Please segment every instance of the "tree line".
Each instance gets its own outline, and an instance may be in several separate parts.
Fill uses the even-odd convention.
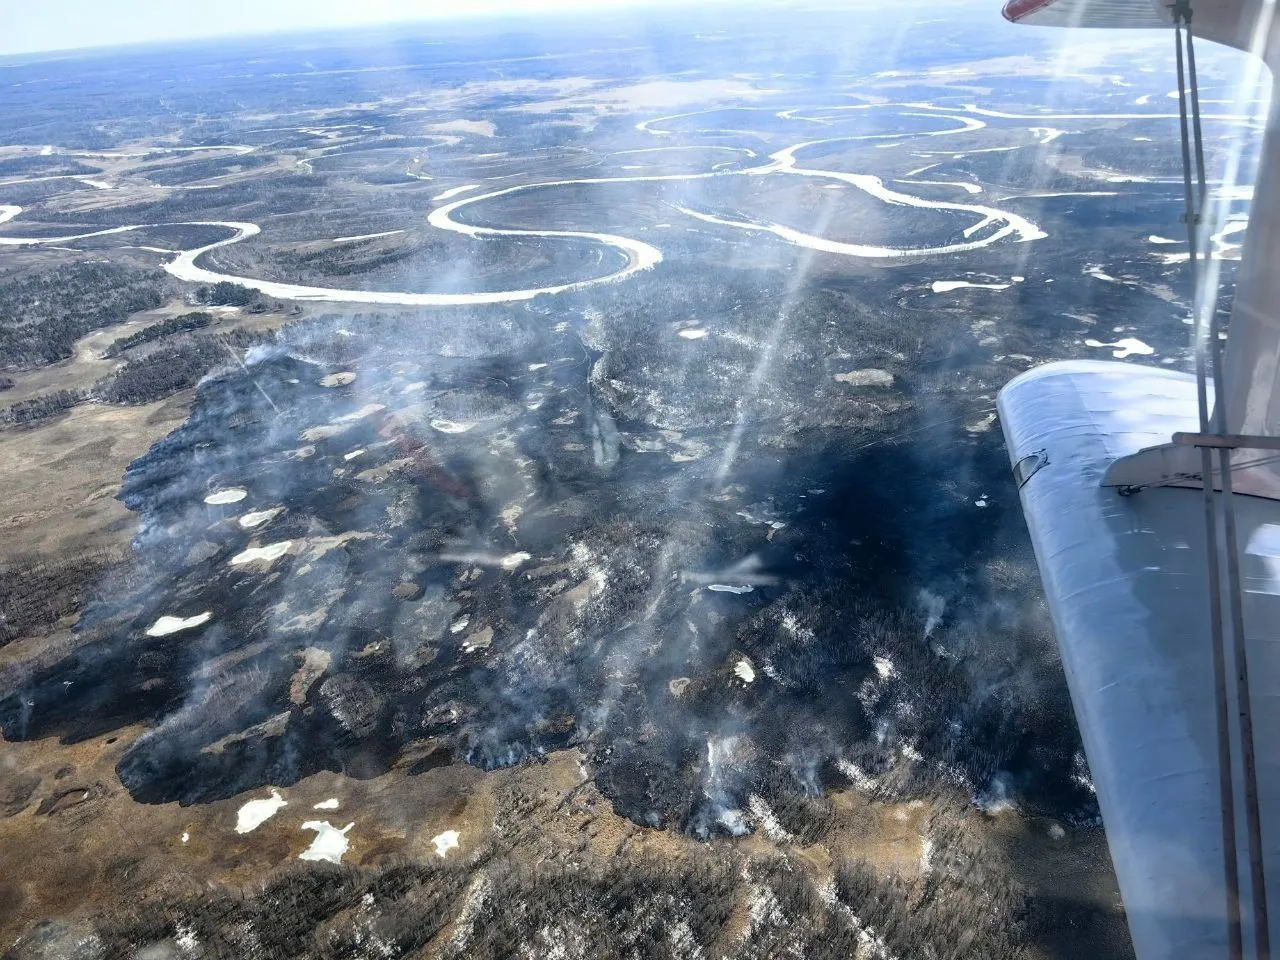
[[[39,395],[13,404],[0,410],[0,424],[29,425],[55,416],[81,403],[93,401],[132,405],[150,403],[196,385],[207,373],[236,356],[236,352],[271,339],[272,333],[235,330],[226,334],[189,336],[172,344],[165,345],[144,356],[130,360],[113,373],[97,381],[88,389],[65,389]]]
[[[253,303],[258,296],[257,292],[245,286],[228,281],[220,281],[210,285],[202,285],[197,288],[195,294],[197,300],[202,304],[245,307]]]
[[[122,322],[135,312],[160,307],[168,283],[162,273],[107,264],[84,263],[47,269],[28,276],[10,277],[0,282],[0,369],[23,369],[50,364],[71,357],[75,342],[92,330]]]
[[[126,337],[118,339],[108,346],[102,356],[107,359],[114,358],[130,348],[175,334],[189,332],[209,325],[213,319],[212,315],[206,312],[192,312],[169,318],[148,326]]]
[[[163,346],[143,357],[128,362],[112,375],[97,382],[93,388],[95,396],[109,403],[124,404],[145,404],[195,385],[210,370],[228,360],[229,346],[214,336],[198,336],[181,343]]]

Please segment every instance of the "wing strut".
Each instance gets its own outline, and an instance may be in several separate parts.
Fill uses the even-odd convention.
[[[1245,644],[1237,527],[1233,500],[1231,448],[1211,441],[1226,436],[1225,403],[1216,395],[1211,418],[1208,393],[1210,366],[1217,395],[1224,380],[1217,303],[1201,303],[1201,259],[1196,241],[1206,197],[1205,166],[1189,0],[1178,0],[1170,7],[1174,19],[1182,156],[1191,289],[1195,315],[1195,357],[1199,428],[1204,442],[1199,445],[1203,488],[1218,751],[1229,957],[1236,960],[1242,956],[1242,942],[1236,814],[1233,781],[1232,728],[1229,713],[1224,635],[1224,613],[1219,536],[1226,561],[1226,601],[1230,616],[1242,773],[1254,927],[1255,956],[1260,960],[1270,959],[1269,924],[1263,861],[1252,718]],[[1213,479],[1215,450],[1218,456],[1222,497],[1221,512]],[[1192,183],[1192,142],[1194,146],[1195,190]],[[1188,99],[1190,103],[1192,137],[1188,135]]]

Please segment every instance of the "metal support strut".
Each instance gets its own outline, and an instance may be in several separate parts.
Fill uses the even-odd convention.
[[[1191,282],[1195,327],[1195,360],[1200,434],[1192,441],[1200,450],[1207,555],[1211,637],[1219,754],[1220,795],[1229,958],[1236,960],[1243,954],[1231,721],[1226,672],[1224,613],[1229,613],[1238,723],[1240,761],[1243,784],[1255,956],[1260,960],[1270,959],[1269,929],[1243,616],[1238,540],[1232,489],[1232,451],[1244,438],[1230,438],[1226,429],[1224,404],[1217,389],[1223,382],[1222,352],[1216,298],[1202,289],[1198,229],[1202,222],[1206,198],[1205,166],[1189,0],[1177,0],[1171,7],[1175,30],[1181,140]],[[1216,451],[1222,494],[1221,512],[1213,474]],[[1215,402],[1210,415],[1208,381],[1211,371],[1215,387]],[[1222,553],[1226,562],[1225,598],[1222,586]],[[1192,143],[1194,147],[1195,190],[1192,183]],[[1188,127],[1188,104],[1191,117],[1190,137]]]

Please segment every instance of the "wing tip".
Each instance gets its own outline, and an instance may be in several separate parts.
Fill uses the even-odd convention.
[[[1161,0],[1006,0],[1001,14],[1007,22],[1041,26],[1107,28],[1159,28],[1171,25],[1162,12]]]
[[[1050,5],[1055,0],[1008,0],[1002,9],[1002,15],[1004,19],[1012,23],[1018,23],[1033,13]]]

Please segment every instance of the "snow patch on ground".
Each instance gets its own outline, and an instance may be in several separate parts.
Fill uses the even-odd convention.
[[[348,834],[354,825],[354,821],[341,829],[337,829],[326,821],[307,821],[302,824],[303,829],[316,831],[316,836],[309,847],[299,855],[299,859],[311,861],[326,861],[336,864],[340,863],[349,846]]]
[[[330,798],[312,805],[314,810],[334,810],[339,808],[340,802],[338,798]]]
[[[146,631],[147,636],[158,637],[193,628],[202,625],[211,618],[211,611],[206,611],[191,617],[183,618],[168,615],[162,616]]]
[[[285,540],[265,546],[247,549],[231,558],[230,565],[237,566],[257,562],[271,563],[288,553],[293,542]]]
[[[283,508],[277,507],[258,511],[253,511],[245,514],[240,517],[238,522],[241,527],[247,529],[256,527],[269,521],[282,512]]]
[[[436,853],[440,858],[445,858],[450,850],[459,848],[459,831],[455,830],[447,830],[434,837],[432,841],[435,847]]]
[[[973,434],[978,434],[987,432],[995,423],[997,419],[997,414],[993,411],[975,421],[965,425],[966,432]]]
[[[1085,340],[1085,345],[1094,348],[1114,348],[1112,354],[1115,359],[1123,359],[1134,355],[1147,356],[1155,353],[1154,349],[1142,341],[1135,338],[1130,337],[1121,339],[1113,343],[1106,343],[1092,339]]]
[[[1117,283],[1123,283],[1124,281],[1105,272],[1100,265],[1088,265],[1084,271],[1085,274],[1096,279]]]
[[[247,495],[247,491],[242,488],[230,488],[218,491],[209,495],[204,498],[204,502],[209,505],[224,505],[238,502],[244,499]]]
[[[699,328],[682,329],[677,333],[682,338],[690,340],[695,340],[705,338],[709,334],[707,330]]]
[[[251,832],[273,816],[283,807],[287,805],[287,801],[283,799],[279,791],[273,788],[270,798],[250,800],[240,807],[237,813],[236,833],[243,834]]]
[[[753,586],[745,584],[740,585],[721,584],[717,583],[708,585],[707,589],[716,592],[722,592],[736,594],[745,594],[753,591]]]
[[[464,653],[470,654],[480,650],[488,649],[492,643],[494,633],[491,626],[483,626],[470,634],[463,640],[462,647]]]
[[[432,419],[430,423],[431,428],[443,433],[454,434],[464,433],[474,428],[476,424],[472,423],[460,423],[443,419]]]
[[[999,291],[1007,289],[1011,284],[988,284],[965,281],[934,281],[931,287],[933,293],[943,293],[962,288],[975,288]]]

